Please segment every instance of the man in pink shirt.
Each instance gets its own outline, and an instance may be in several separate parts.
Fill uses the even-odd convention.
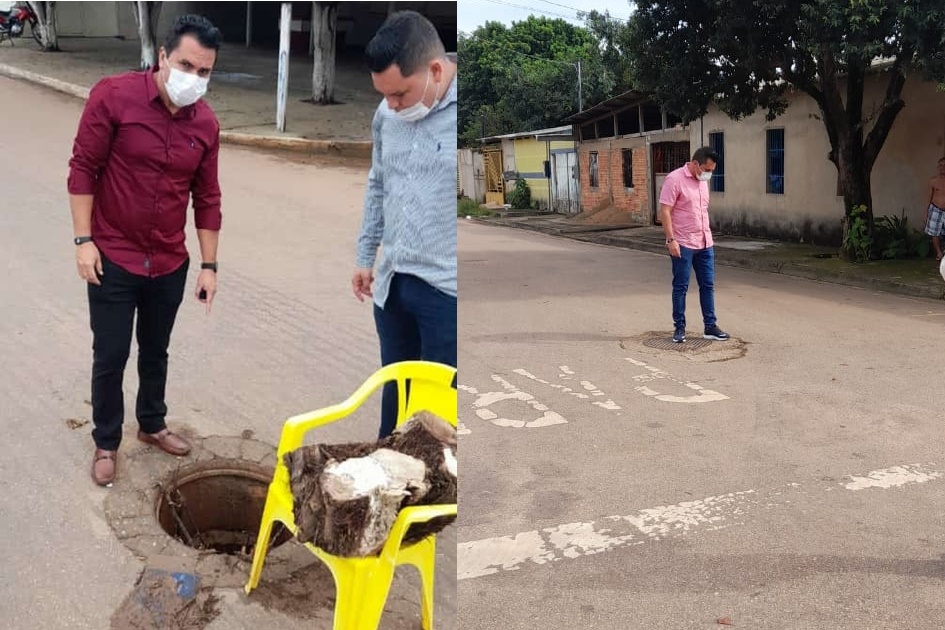
[[[699,285],[700,301],[704,325],[704,339],[727,340],[730,336],[718,327],[714,307],[714,249],[708,214],[709,196],[708,183],[719,159],[719,155],[709,147],[703,147],[696,150],[691,161],[670,173],[663,184],[659,198],[661,219],[668,250],[671,256],[673,273],[672,294],[674,329],[673,342],[680,343],[685,342],[685,308],[691,270],[695,270],[696,278]]]

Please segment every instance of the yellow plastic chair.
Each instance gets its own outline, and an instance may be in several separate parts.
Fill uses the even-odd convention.
[[[307,431],[347,417],[364,403],[374,391],[391,381],[398,383],[398,427],[418,411],[427,410],[457,426],[457,394],[452,385],[456,369],[439,363],[411,361],[388,365],[376,372],[343,403],[287,419],[278,446],[275,473],[269,487],[249,578],[244,590],[248,594],[258,585],[274,522],[279,521],[295,535],[298,530],[294,517],[289,473],[283,461],[283,455],[300,447]],[[411,525],[426,522],[434,518],[458,514],[456,504],[407,507],[401,510],[380,555],[360,558],[334,556],[310,543],[303,544],[331,569],[337,587],[333,630],[376,630],[381,618],[396,566],[411,564],[419,570],[422,582],[421,605],[422,628],[432,630],[435,553],[435,537],[431,535],[410,546],[401,546],[404,536]],[[407,380],[410,385],[409,397],[405,395]]]

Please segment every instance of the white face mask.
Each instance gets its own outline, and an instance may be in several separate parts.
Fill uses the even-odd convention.
[[[396,112],[396,115],[401,119],[407,122],[416,122],[426,117],[438,103],[438,99],[435,98],[431,107],[428,107],[423,103],[429,83],[431,74],[428,73],[423,93],[420,100],[412,106],[403,109]],[[439,91],[437,86],[436,90]]]
[[[711,180],[712,174],[711,172],[701,172],[698,176],[699,181],[707,182]]]
[[[165,86],[169,99],[178,107],[185,107],[193,104],[206,94],[209,79],[193,74],[184,72],[172,66]]]

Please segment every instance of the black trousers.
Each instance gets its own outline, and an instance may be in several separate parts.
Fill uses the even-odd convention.
[[[100,286],[88,284],[90,319],[93,336],[92,399],[94,428],[91,434],[98,449],[117,450],[121,441],[124,415],[123,380],[124,370],[129,357],[134,321],[137,311],[137,326],[139,391],[137,395],[136,414],[141,431],[153,434],[164,429],[167,410],[165,399],[168,359],[167,351],[177,312],[183,298],[189,259],[177,270],[164,276],[149,278],[132,274],[103,257],[103,274]]]
[[[441,292],[416,276],[397,273],[393,276],[384,309],[374,306],[375,321],[380,343],[382,365],[411,360],[424,360],[457,367],[457,298]],[[398,392],[396,383],[389,383],[384,386],[382,397],[382,413],[379,437],[384,438],[391,434],[396,427],[398,412]]]

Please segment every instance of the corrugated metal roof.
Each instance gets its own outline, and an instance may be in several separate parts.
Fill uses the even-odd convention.
[[[485,142],[496,141],[506,139],[527,138],[532,137],[543,140],[550,139],[569,139],[573,137],[573,130],[571,125],[543,129],[531,131],[521,132],[485,137],[480,139],[481,142]]]
[[[575,114],[565,119],[566,122],[570,122],[574,124],[580,124],[584,122],[627,107],[647,102],[652,100],[650,95],[646,93],[630,90]]]

